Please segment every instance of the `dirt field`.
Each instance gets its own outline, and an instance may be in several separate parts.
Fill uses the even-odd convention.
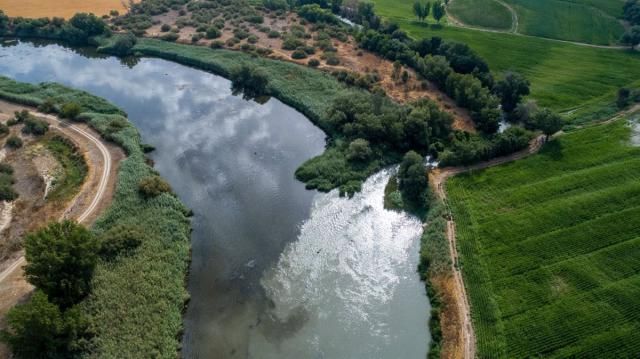
[[[19,16],[31,18],[48,17],[56,17],[71,18],[75,13],[82,12],[93,13],[99,16],[107,14],[112,10],[116,10],[122,13],[126,12],[124,5],[122,0],[0,0],[0,10],[4,11],[8,16],[15,17]]]

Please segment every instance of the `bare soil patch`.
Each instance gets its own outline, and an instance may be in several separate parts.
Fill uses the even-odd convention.
[[[116,10],[121,14],[127,12],[122,0],[0,0],[0,9],[4,11],[8,16],[15,17],[19,16],[28,18],[55,17],[69,18],[78,12],[93,13],[98,16],[108,15],[111,10]]]
[[[199,33],[195,27],[187,26],[178,29],[179,38],[177,42],[202,46],[210,46],[215,40],[223,43],[222,47],[235,50],[241,50],[243,46],[253,46],[257,49],[268,50],[270,58],[293,62],[302,65],[308,65],[310,59],[315,59],[320,62],[319,69],[329,72],[344,70],[364,75],[369,74],[376,74],[380,80],[377,84],[384,90],[389,97],[400,103],[404,103],[427,97],[437,103],[442,110],[451,114],[454,120],[454,128],[471,132],[475,132],[475,126],[468,111],[460,107],[449,97],[430,82],[421,78],[411,68],[403,67],[409,74],[409,78],[406,83],[393,78],[394,66],[393,62],[368,51],[358,48],[357,41],[350,35],[345,42],[334,38],[330,39],[340,63],[336,65],[329,65],[323,57],[324,52],[318,48],[315,53],[303,59],[295,59],[291,57],[294,51],[282,49],[283,37],[286,31],[294,25],[303,27],[309,36],[305,41],[309,45],[314,45],[316,37],[319,32],[315,30],[313,24],[307,23],[296,14],[290,13],[285,17],[278,17],[273,13],[260,12],[264,18],[264,24],[258,25],[243,22],[239,26],[245,29],[248,34],[257,37],[257,42],[250,44],[246,38],[233,45],[226,42],[234,37],[234,30],[239,27],[226,22],[219,38],[213,39],[202,38],[197,41],[193,42],[191,37]],[[162,24],[167,24],[176,29],[178,20],[189,18],[191,13],[186,11],[184,16],[180,16],[178,11],[172,10],[167,13],[153,17],[155,25],[145,31],[147,37],[160,37],[168,32],[161,31]],[[270,38],[265,31],[260,31],[260,27],[266,27],[279,32],[282,36],[275,38]]]

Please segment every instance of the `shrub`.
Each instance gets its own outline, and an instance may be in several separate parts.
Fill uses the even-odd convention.
[[[162,32],[167,32],[171,30],[171,26],[168,24],[163,24],[160,29],[161,29]]]
[[[3,136],[9,133],[9,128],[8,126],[4,124],[0,124],[0,136]]]
[[[309,60],[308,65],[312,67],[318,67],[320,65],[320,61],[317,59],[313,58]]]
[[[264,22],[264,18],[262,16],[258,15],[252,15],[247,17],[244,19],[248,22],[256,24],[261,24]]]
[[[60,223],[52,223],[37,232],[27,235],[25,242],[25,255],[27,262],[25,273],[28,281],[46,294],[51,301],[63,308],[67,308],[77,303],[90,292],[90,282],[97,262],[98,242],[91,232],[82,226],[70,221],[64,221]]]
[[[11,136],[7,139],[6,144],[8,147],[16,149],[22,147],[23,143],[22,139],[16,136]]]
[[[146,235],[144,231],[141,227],[129,225],[119,225],[112,228],[101,236],[100,240],[101,244],[100,249],[100,256],[106,260],[111,261],[120,256],[132,255],[142,242]]]
[[[278,31],[272,30],[270,31],[269,31],[267,35],[269,39],[270,38],[278,38],[280,37],[280,33]]]
[[[173,42],[177,41],[179,39],[179,35],[175,33],[170,33],[160,36],[160,39],[164,41]]]
[[[68,119],[75,120],[81,112],[82,110],[81,106],[79,104],[71,102],[68,102],[63,104],[60,111],[60,117],[63,118]]]
[[[329,56],[326,60],[327,65],[336,66],[340,64],[340,61],[338,57],[336,56]]]
[[[10,184],[0,183],[0,201],[12,201],[18,198],[18,194],[14,191]]]
[[[257,43],[259,39],[258,37],[254,35],[250,35],[247,40],[249,43],[253,44]]]
[[[171,189],[170,185],[163,179],[159,176],[155,175],[153,176],[147,177],[141,180],[138,186],[138,190],[144,197],[149,198],[153,198],[158,196],[164,193],[170,193]]]
[[[287,36],[284,40],[282,44],[282,49],[287,50],[294,50],[305,45],[304,41],[303,41],[291,36]]]
[[[349,145],[347,152],[347,160],[354,162],[360,162],[367,161],[371,157],[373,153],[370,146],[369,141],[359,138],[352,141]]]
[[[224,45],[225,44],[221,41],[217,40],[215,41],[213,41],[210,46],[213,49],[218,49],[223,47]]]
[[[249,33],[246,31],[242,29],[235,29],[233,32],[235,37],[236,37],[241,40],[246,38],[249,37]]]
[[[44,102],[37,107],[38,111],[49,114],[49,113],[53,113],[57,112],[57,110],[55,104],[51,98],[47,98]]]
[[[32,134],[38,136],[43,135],[47,132],[49,128],[49,124],[45,121],[36,118],[31,116],[24,122],[24,126],[22,132],[26,134]]]
[[[3,163],[0,163],[0,174],[3,174],[12,175],[14,171],[11,165]]]
[[[303,59],[307,57],[307,53],[304,51],[300,49],[298,49],[294,51],[291,56],[294,59]]]

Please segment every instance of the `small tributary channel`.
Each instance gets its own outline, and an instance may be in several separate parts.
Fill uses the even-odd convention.
[[[424,287],[416,273],[421,225],[414,217],[382,209],[384,186],[390,174],[387,170],[372,176],[352,199],[340,198],[336,192],[325,194],[307,190],[294,177],[294,170],[306,160],[323,152],[325,135],[298,112],[273,98],[261,105],[231,95],[229,81],[221,77],[159,59],[123,62],[113,57],[97,57],[89,51],[75,51],[56,45],[36,46],[29,43],[13,43],[0,48],[0,74],[25,82],[54,81],[85,90],[110,101],[126,111],[146,142],[158,148],[152,155],[156,168],[171,184],[177,194],[194,212],[192,242],[192,263],[188,286],[191,298],[184,320],[183,356],[189,358],[425,358],[429,337],[427,325],[429,306]]]

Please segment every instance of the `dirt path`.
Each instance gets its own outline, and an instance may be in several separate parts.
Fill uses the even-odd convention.
[[[118,162],[124,158],[124,154],[119,147],[102,141],[97,133],[84,124],[70,124],[60,120],[54,116],[40,113],[28,108],[33,115],[49,122],[51,127],[73,142],[82,151],[88,166],[87,176],[79,192],[59,214],[61,219],[74,219],[80,223],[89,224],[93,222],[102,210],[109,206],[115,189],[116,174]],[[4,316],[9,309],[21,301],[32,291],[33,287],[24,279],[23,266],[26,261],[23,252],[20,252],[17,258],[0,273],[0,325]],[[0,100],[0,106],[5,110],[22,109]],[[4,354],[2,346],[0,346],[0,358]]]
[[[540,136],[531,141],[529,148],[504,157],[495,158],[495,159],[470,166],[444,168],[444,169],[432,171],[430,178],[430,182],[439,198],[443,201],[447,209],[448,217],[446,231],[452,262],[454,305],[457,310],[458,319],[456,322],[461,323],[457,329],[459,332],[457,336],[462,342],[463,347],[460,354],[462,358],[474,358],[476,355],[476,349],[475,334],[471,317],[470,306],[462,274],[458,265],[458,260],[459,256],[457,251],[456,236],[456,228],[452,213],[448,202],[444,185],[447,178],[457,174],[473,170],[477,170],[517,160],[535,153],[541,148],[544,143],[544,136]]]

